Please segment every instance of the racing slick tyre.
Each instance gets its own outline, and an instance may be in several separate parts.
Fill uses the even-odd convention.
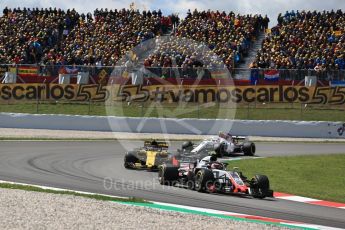
[[[263,175],[255,175],[254,179],[254,183],[251,189],[252,189],[253,193],[253,197],[256,198],[262,199],[268,196],[269,188],[269,180],[267,176]]]
[[[193,143],[190,141],[186,141],[182,143],[182,149],[185,150],[191,149],[193,147]]]
[[[195,185],[194,183],[195,189],[199,192],[205,192],[207,189],[207,185],[210,183],[214,183],[215,179],[212,171],[207,169],[202,169],[198,171],[195,176]]]
[[[138,163],[138,159],[133,152],[127,152],[124,157],[124,167],[128,169],[133,168],[133,166],[137,161]]]
[[[225,145],[223,144],[216,144],[214,148],[216,153],[217,157],[222,158],[226,152],[225,149]]]
[[[187,185],[188,189],[193,190],[195,189],[195,177],[194,172],[190,171],[189,171],[187,175]]]
[[[159,167],[158,176],[159,183],[162,185],[172,185],[177,181],[179,176],[178,175],[178,167],[168,166],[164,164]]]
[[[244,155],[249,156],[253,156],[255,155],[256,147],[254,143],[252,142],[245,142],[244,144],[243,142],[243,146],[242,148]]]

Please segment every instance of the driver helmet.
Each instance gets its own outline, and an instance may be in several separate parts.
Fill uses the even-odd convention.
[[[229,131],[226,135],[226,139],[228,140],[232,140],[232,135]]]
[[[151,143],[152,146],[157,146],[158,144],[159,143],[155,140],[152,140]]]
[[[217,157],[216,154],[212,154],[210,158],[210,162],[216,162],[217,161]]]
[[[218,133],[218,135],[219,137],[224,138],[226,137],[226,134],[221,131]]]

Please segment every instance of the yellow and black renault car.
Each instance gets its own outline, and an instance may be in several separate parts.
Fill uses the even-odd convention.
[[[124,157],[124,167],[130,169],[145,169],[158,170],[158,166],[168,161],[172,161],[173,159],[172,155],[167,152],[169,146],[167,142],[162,141],[158,141],[152,140],[154,141],[145,141],[144,146],[127,152]]]

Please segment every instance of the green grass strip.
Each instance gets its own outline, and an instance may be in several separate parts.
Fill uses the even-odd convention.
[[[295,120],[318,121],[345,121],[344,108],[340,106],[333,107],[328,105],[324,105],[320,106],[312,105],[305,107],[299,104],[283,103],[253,104],[250,106],[245,105],[229,106],[225,104],[213,104],[208,107],[203,107],[202,104],[188,103],[186,107],[176,104],[172,104],[160,103],[156,106],[150,103],[133,103],[129,106],[126,101],[125,103],[118,102],[111,105],[106,105],[103,103],[84,103],[76,102],[72,103],[68,101],[52,102],[41,102],[38,104],[29,101],[23,102],[14,101],[12,102],[2,102],[0,106],[0,112],[19,113],[44,114],[58,114],[81,115],[114,116],[139,117],[196,118],[215,118],[257,120]]]

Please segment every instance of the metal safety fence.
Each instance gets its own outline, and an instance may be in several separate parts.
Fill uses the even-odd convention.
[[[42,77],[48,77],[55,78],[59,76],[59,74],[76,74],[79,72],[87,72],[91,78],[96,78],[121,77],[130,77],[133,73],[141,75],[148,78],[172,78],[207,79],[211,78],[218,79],[265,79],[265,77],[274,75],[281,80],[287,80],[298,81],[302,80],[307,76],[315,76],[317,80],[328,81],[345,81],[345,70],[327,70],[301,69],[241,69],[239,68],[229,69],[224,66],[195,66],[173,67],[164,67],[144,66],[143,64],[139,64],[128,66],[88,66],[66,65],[12,65],[0,64],[0,79],[4,78],[6,72],[12,72],[17,74],[23,81],[19,83],[26,83],[27,79],[31,82],[37,78],[38,84]]]

